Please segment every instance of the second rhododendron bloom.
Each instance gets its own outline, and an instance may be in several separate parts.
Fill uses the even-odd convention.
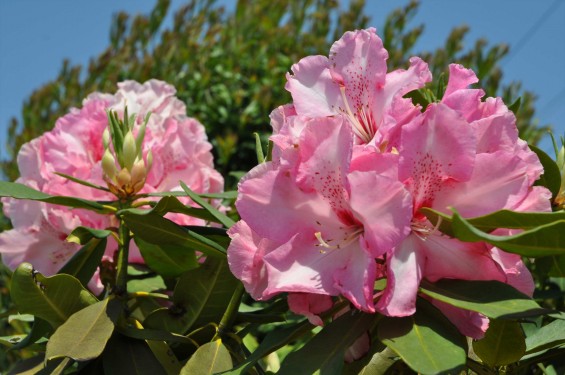
[[[196,193],[214,193],[223,191],[223,178],[214,168],[210,144],[207,140],[204,128],[197,120],[187,117],[185,105],[175,97],[175,88],[165,82],[151,80],[143,84],[132,81],[120,82],[116,94],[93,93],[84,100],[82,108],[75,108],[56,122],[54,129],[22,146],[17,159],[21,177],[16,181],[49,194],[69,196],[101,201],[116,201],[116,196],[110,193],[81,185],[55,174],[62,173],[104,187],[103,158],[109,140],[103,135],[108,126],[108,110],[114,111],[123,120],[126,107],[130,115],[134,113],[131,136],[136,137],[147,118],[143,142],[135,146],[136,156],[131,153],[131,145],[125,148],[129,177],[117,174],[115,182],[138,182],[134,190],[143,193],[180,190],[179,181],[183,181]],[[77,244],[66,242],[66,237],[76,227],[81,225],[98,229],[116,226],[115,218],[80,209],[73,209],[44,203],[21,200],[5,199],[4,211],[12,221],[13,229],[0,234],[0,250],[3,262],[11,268],[16,268],[21,262],[30,262],[40,273],[55,274],[79,248]],[[183,225],[204,225],[202,220],[178,214],[167,214],[169,218]],[[144,262],[133,243],[129,261]],[[113,241],[109,241],[106,253],[111,258],[118,245]],[[150,150],[152,154],[152,167],[147,157]]]
[[[411,209],[411,199],[401,183],[373,172],[350,170],[350,160],[353,147],[353,134],[349,125],[340,117],[308,120],[294,117],[294,125],[302,130],[296,134],[295,144],[284,157],[288,160],[266,163],[257,167],[241,180],[236,204],[242,220],[228,231],[233,240],[227,253],[231,271],[243,281],[249,293],[256,299],[266,299],[280,292],[291,292],[346,296],[358,309],[374,312],[373,287],[376,275],[375,259],[400,242],[408,234]]]

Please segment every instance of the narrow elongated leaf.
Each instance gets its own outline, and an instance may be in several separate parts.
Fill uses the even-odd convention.
[[[97,239],[104,239],[111,235],[113,231],[107,230],[102,230],[81,226],[79,226],[72,231],[67,238],[67,241],[79,244],[84,245],[94,238]]]
[[[324,374],[341,374],[343,369],[345,352],[353,343],[358,338],[369,329],[375,319],[375,315],[348,312],[323,328],[323,330],[315,336],[300,349],[288,355],[281,365],[278,375],[291,375],[299,373],[313,373],[317,370]]]
[[[187,363],[182,369],[180,375],[210,375],[229,370],[233,367],[230,354],[226,347],[222,343],[220,339],[203,345],[195,352]]]
[[[60,269],[58,273],[71,275],[77,278],[83,286],[87,286],[99,265],[106,249],[107,242],[106,238],[98,239],[95,238],[85,245]]]
[[[203,198],[222,199],[236,199],[238,195],[238,191],[227,191],[220,193],[202,193],[198,195]],[[184,197],[188,197],[187,193],[178,191],[173,191],[169,192],[157,192],[139,195],[142,197],[146,197],[150,196],[159,197],[173,196],[177,197],[180,196]]]
[[[500,210],[489,214],[473,218],[465,218],[465,221],[470,225],[484,232],[490,232],[498,228],[519,229],[533,229],[545,225],[555,223],[556,221],[565,220],[565,211],[551,212],[518,212],[507,210]],[[454,236],[452,225],[453,217],[447,214],[425,207],[419,210],[433,223],[436,224],[438,219],[441,218],[439,228],[443,233]]]
[[[257,160],[259,164],[263,163],[265,160],[265,158],[262,147],[260,135],[256,132],[253,133],[255,140],[255,146],[256,150]]]
[[[247,374],[249,369],[255,365],[260,359],[277,350],[287,344],[295,340],[299,337],[315,328],[306,320],[298,324],[294,323],[272,331],[267,334],[260,344],[247,359],[236,368],[223,374],[228,375],[234,375]]]
[[[424,374],[457,373],[465,366],[467,354],[467,347],[465,339],[449,321],[437,310],[433,308],[427,303],[419,303],[416,314],[410,317],[398,318],[384,317],[378,327],[378,336],[381,341],[399,355],[404,361],[409,366],[415,371]]]
[[[483,339],[473,342],[473,349],[476,355],[486,364],[492,367],[508,365],[518,361],[524,355],[526,348],[524,333],[519,323],[515,321],[499,320],[490,320],[488,329]]]
[[[558,319],[542,327],[533,334],[526,338],[526,352],[529,354],[556,347],[565,344],[565,320]]]
[[[102,353],[106,345],[114,330],[114,322],[117,318],[120,312],[121,306],[121,302],[112,298],[107,298],[76,312],[62,325],[57,329],[51,337],[47,345],[46,356],[48,360],[61,357],[66,357],[71,358],[77,361],[84,361],[96,358]]]
[[[84,199],[64,196],[52,196],[36,190],[20,183],[0,181],[0,197],[9,197],[17,199],[26,199],[66,206],[91,210],[102,213],[107,213],[107,210],[101,203]]]
[[[118,215],[129,213],[139,215],[151,214],[152,213],[162,216],[169,212],[186,214],[186,215],[202,219],[207,221],[220,222],[206,210],[185,205],[174,196],[165,196],[151,209],[147,210],[136,208],[123,209],[117,212]]]
[[[147,265],[156,272],[161,275],[167,277],[177,277],[189,270],[197,268],[199,264],[194,250],[177,245],[164,245],[152,244],[144,241],[140,238],[136,236],[135,241]]]
[[[496,281],[441,280],[435,283],[431,283],[426,281],[421,282],[420,292],[433,298],[457,307],[481,313],[490,318],[509,318],[521,316],[527,316],[540,315],[548,311],[543,309],[532,299],[507,284]]]
[[[87,290],[81,285],[80,281],[69,275],[62,274],[46,277],[35,271],[29,263],[22,263],[14,272],[12,276],[11,289],[11,295],[12,299],[18,308],[19,312],[32,314],[41,318],[49,322],[53,328],[56,328],[66,321],[72,314],[88,306],[97,302],[97,299]]]
[[[230,228],[235,222],[230,218],[211,205],[190,189],[184,182],[180,181],[180,186],[195,203],[199,205],[204,209],[205,209],[209,212],[225,226],[225,227]]]
[[[164,329],[174,328],[176,333],[184,333],[191,329],[213,322],[219,323],[237,286],[238,282],[229,271],[226,260],[222,260],[215,258],[209,258],[199,268],[187,272],[182,275],[175,287],[173,295],[174,307],[167,312],[159,310],[149,315],[144,321],[144,325],[151,328]]]
[[[168,375],[149,348],[146,342],[142,340],[131,339],[119,334],[115,334],[109,341],[103,354],[103,365],[105,374],[136,375]]]
[[[527,230],[519,234],[510,236],[497,236],[486,233],[474,227],[470,223],[455,212],[454,212],[452,225],[455,237],[463,241],[472,242],[484,241],[506,251],[528,257],[537,257],[551,255],[561,255],[565,254],[565,220],[556,221],[550,224],[543,225],[533,229]]]
[[[390,348],[386,347],[382,352],[378,352],[374,354],[368,364],[364,366],[358,374],[359,375],[378,375],[385,374],[388,369],[395,363],[398,361],[398,357]]]
[[[536,153],[543,167],[544,173],[540,177],[535,183],[535,185],[544,186],[550,190],[552,194],[552,201],[556,197],[559,192],[561,181],[561,176],[559,168],[553,159],[540,149],[530,144],[529,146],[531,150]]]
[[[162,245],[179,245],[193,250],[200,251],[208,255],[225,257],[226,249],[216,243],[180,226],[173,222],[156,214],[139,215],[127,214],[123,216],[126,224],[135,235],[148,243]]]

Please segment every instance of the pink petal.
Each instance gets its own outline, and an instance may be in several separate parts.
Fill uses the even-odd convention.
[[[461,64],[451,64],[449,67],[449,78],[444,97],[445,98],[449,97],[450,95],[459,90],[465,89],[472,84],[477,83],[478,79],[473,71],[473,70],[464,68]]]
[[[449,180],[464,181],[469,179],[473,170],[476,140],[471,128],[456,113],[445,106],[440,104],[430,106],[426,113],[426,118],[422,124],[412,123],[402,127],[402,144],[400,149],[399,174],[400,181],[406,181],[414,198],[416,208],[429,205],[434,201],[439,190],[444,183]]]
[[[287,299],[289,308],[293,313],[303,315],[308,318],[311,324],[319,326],[323,326],[323,322],[319,315],[321,313],[328,310],[333,306],[333,302],[330,296],[321,294],[293,293],[289,293]]]
[[[351,188],[350,206],[354,213],[357,220],[362,222],[364,229],[363,238],[367,241],[369,250],[373,256],[378,257],[389,251],[403,240],[410,232],[410,222],[412,215],[412,198],[401,183],[373,173],[372,172],[351,172],[348,176]]]
[[[260,237],[243,221],[239,221],[227,231],[231,239],[230,245],[227,251],[227,257],[230,270],[244,285],[248,293],[256,300],[262,299],[264,290],[267,289],[268,279],[263,260],[263,255],[273,248],[273,244],[269,241]]]
[[[292,95],[293,101],[297,114],[310,117],[317,117],[330,116],[334,114],[336,105],[341,101],[339,87],[332,79],[328,67],[329,63],[327,57],[323,56],[309,56],[302,59],[291,67],[293,74],[287,74],[287,83],[285,87]]]
[[[423,268],[425,264],[425,259],[424,254],[421,248],[421,241],[414,235],[410,235],[390,254],[387,260],[387,284],[383,294],[376,305],[376,310],[379,312],[389,316],[408,316],[414,314],[416,309],[415,304],[420,281],[422,278]]]
[[[457,328],[463,335],[470,337],[476,340],[478,340],[484,337],[485,333],[489,326],[489,319],[481,314],[473,311],[461,309],[438,300],[430,299],[431,303],[439,309]]]
[[[529,192],[526,165],[521,159],[514,155],[502,152],[491,154],[477,154],[474,171],[471,177],[467,182],[456,182],[444,188],[434,201],[432,208],[449,213],[448,207],[454,207],[463,217],[472,217],[481,216],[504,208],[511,209],[524,199]]]

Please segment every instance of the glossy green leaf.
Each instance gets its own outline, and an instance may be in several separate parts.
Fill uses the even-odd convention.
[[[164,281],[162,277],[158,275],[154,275],[141,278],[137,278],[128,280],[127,286],[127,290],[129,293],[138,292],[151,292],[168,289],[167,288]]]
[[[238,195],[238,191],[232,190],[234,191],[227,191],[219,193],[203,193],[197,195],[204,198],[221,199],[236,199]],[[145,197],[149,196],[160,197],[174,196],[177,197],[188,197],[187,193],[178,191],[172,191],[170,192],[157,192],[145,194],[141,194],[140,196]]]
[[[136,236],[149,243],[163,245],[179,245],[193,250],[200,251],[208,255],[225,257],[225,248],[215,242],[186,229],[167,219],[155,214],[140,215],[126,214],[123,217],[126,224],[134,234]]]
[[[318,370],[322,373],[328,375],[333,374],[337,375],[342,373],[345,351],[364,333],[368,331],[375,320],[375,314],[353,313],[347,312],[326,326],[300,349],[294,352],[290,353],[282,363],[278,374],[283,375],[292,375],[300,373],[306,373],[311,374]]]
[[[75,277],[85,286],[88,284],[98,267],[105,252],[107,243],[107,239],[105,238],[100,239],[94,238],[80,249],[77,253],[76,252],[66,264],[60,269],[58,273],[63,274],[68,274]]]
[[[458,331],[438,310],[433,308],[426,303],[420,303],[414,316],[400,318],[384,317],[378,325],[378,336],[381,341],[401,357],[407,365],[417,372],[423,374],[458,373],[465,366],[467,354],[466,340]]]
[[[269,332],[263,339],[259,345],[244,362],[232,370],[225,373],[225,375],[234,375],[247,374],[250,369],[262,358],[275,351],[281,348],[287,344],[294,341],[299,337],[311,331],[314,327],[306,320],[299,323],[293,323]]]
[[[220,340],[216,340],[205,344],[198,348],[197,350],[182,369],[180,375],[210,375],[229,370],[233,367],[230,353]]]
[[[397,355],[390,348],[386,347],[383,351],[375,353],[371,358],[369,362],[358,372],[358,375],[378,375],[385,374],[388,369],[399,359]]]
[[[558,319],[542,327],[533,334],[526,338],[526,352],[529,354],[556,347],[565,344],[565,320]]]
[[[132,339],[119,334],[114,334],[109,341],[103,354],[103,366],[105,374],[136,375],[168,375],[165,370],[156,358],[148,346],[146,342],[142,340]]]
[[[524,355],[526,348],[524,333],[519,322],[513,321],[491,319],[484,338],[473,342],[473,349],[476,355],[486,364],[492,367],[508,365],[518,361]]]
[[[255,132],[253,133],[255,140],[255,146],[258,164],[260,164],[264,162],[265,160],[265,158],[262,147],[261,140],[259,133]]]
[[[117,212],[118,215],[129,213],[138,215],[155,214],[162,216],[169,212],[180,213],[190,216],[202,219],[207,221],[218,222],[218,220],[206,210],[185,205],[174,196],[169,195],[162,198],[153,208],[148,210],[146,209],[134,208],[124,209]]]
[[[165,245],[153,244],[147,242],[136,236],[134,239],[147,266],[159,274],[165,277],[177,277],[189,270],[197,268],[199,264],[194,250],[174,244]]]
[[[10,197],[18,199],[26,199],[38,201],[77,208],[81,208],[103,213],[107,212],[107,209],[100,203],[84,199],[62,196],[52,196],[36,190],[20,183],[0,181],[0,197]]]
[[[537,257],[551,255],[560,255],[565,254],[565,220],[561,220],[519,233],[520,234],[509,236],[497,236],[486,233],[476,228],[454,211],[452,226],[455,237],[463,241],[472,242],[484,241],[506,251],[528,257]]]
[[[67,238],[68,242],[76,243],[82,245],[87,244],[90,240],[95,239],[104,239],[111,235],[113,231],[107,230],[103,230],[97,229],[81,226],[79,226],[72,231]]]
[[[149,315],[144,322],[147,327],[159,329],[179,329],[183,325],[180,331],[175,330],[176,333],[185,333],[190,329],[199,327],[211,322],[219,323],[238,284],[237,280],[229,271],[227,261],[209,257],[199,268],[186,272],[180,277],[174,290],[173,297],[174,306],[166,313],[160,309]]]
[[[46,356],[48,360],[61,357],[66,357],[71,358],[77,361],[84,361],[96,358],[102,353],[106,345],[114,330],[114,324],[120,312],[121,306],[121,302],[112,298],[106,298],[75,313],[53,333],[47,345]]]
[[[59,326],[63,323],[74,313],[88,306],[97,302],[97,299],[87,290],[81,285],[80,281],[69,275],[62,274],[46,277],[35,271],[29,263],[22,263],[14,272],[12,276],[11,289],[11,298],[18,308],[19,312],[32,314],[41,318],[47,321],[55,328]]]
[[[472,218],[465,218],[465,221],[470,225],[484,232],[490,232],[497,228],[520,229],[532,229],[559,221],[565,220],[565,211],[551,212],[518,212],[506,210],[501,210],[483,216]],[[452,216],[446,214],[432,209],[425,207],[419,210],[433,223],[437,223],[438,218],[441,218],[439,229],[444,233],[453,236],[452,220]]]
[[[490,318],[509,318],[514,317],[540,315],[548,311],[541,308],[534,300],[507,284],[496,281],[485,281],[451,280],[446,279],[433,283],[422,281],[420,288],[420,292],[433,298],[457,307],[481,313]]]
[[[531,150],[536,153],[543,167],[544,172],[540,177],[535,183],[535,185],[543,186],[547,188],[551,191],[552,195],[552,202],[559,192],[560,187],[561,183],[561,174],[559,168],[553,159],[540,149],[530,144],[529,146]]]
[[[190,189],[184,182],[180,181],[180,186],[194,202],[209,212],[221,223],[227,228],[230,228],[235,222],[230,218],[224,214],[207,202],[197,194]]]

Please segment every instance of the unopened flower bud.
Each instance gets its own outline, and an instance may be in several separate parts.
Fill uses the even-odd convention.
[[[127,168],[124,168],[118,173],[117,178],[117,182],[119,187],[124,187],[131,183],[131,176]]]
[[[122,166],[130,170],[133,166],[137,155],[137,151],[136,142],[134,137],[131,131],[128,131],[124,137],[123,148],[123,153],[122,153],[124,165]]]
[[[117,170],[114,157],[108,148],[106,148],[105,152],[102,158],[102,168],[104,173],[107,177],[108,179],[113,180],[117,174]]]
[[[110,133],[108,128],[105,128],[105,129],[102,136],[103,143],[103,147],[104,149],[108,149],[109,148],[110,140]]]
[[[131,173],[131,181],[134,186],[139,185],[137,184],[141,183],[141,188],[145,182],[147,171],[145,166],[145,162],[143,160],[139,160],[133,165]]]
[[[147,164],[146,168],[148,174],[151,169],[153,161],[152,151],[150,149],[147,154],[146,161],[147,159]]]

